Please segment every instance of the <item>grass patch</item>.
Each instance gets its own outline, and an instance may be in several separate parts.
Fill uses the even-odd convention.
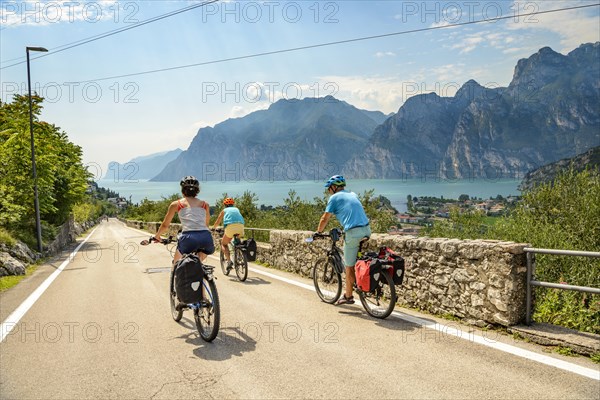
[[[0,277],[0,292],[5,291],[15,286],[25,278],[29,276],[38,268],[38,264],[34,264],[26,267],[26,274],[24,275],[12,276],[8,276]]]
[[[440,316],[441,318],[452,321],[460,321],[462,320],[458,317],[450,313],[445,313]]]
[[[600,364],[600,353],[595,353],[590,356],[591,360],[595,363]]]
[[[558,346],[555,350],[556,353],[566,356],[569,356],[573,357],[577,356],[570,347]]]
[[[5,228],[1,227],[0,228],[0,243],[4,243],[5,244],[9,247],[15,246],[17,242],[16,240]]]

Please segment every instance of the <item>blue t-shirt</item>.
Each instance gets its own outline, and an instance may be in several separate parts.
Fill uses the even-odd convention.
[[[368,218],[357,195],[355,193],[344,190],[334,194],[330,197],[325,211],[329,213],[334,214],[343,227],[345,231],[358,226],[364,226],[369,224]]]
[[[238,223],[244,224],[245,222],[238,208],[236,207],[227,207],[224,209],[224,213],[223,226],[226,227],[231,224]]]

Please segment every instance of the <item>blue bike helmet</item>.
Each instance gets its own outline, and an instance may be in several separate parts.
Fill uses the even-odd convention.
[[[339,186],[343,187],[346,186],[346,182],[344,177],[340,175],[334,175],[326,182],[325,187],[328,188],[333,185],[335,186]]]

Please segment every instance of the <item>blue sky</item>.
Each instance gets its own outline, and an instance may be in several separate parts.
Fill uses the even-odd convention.
[[[547,46],[565,54],[584,43],[600,41],[600,7],[525,17],[524,13],[593,4],[599,1],[453,1],[269,1],[217,2],[60,52],[55,51],[65,45],[121,28],[133,27],[135,23],[201,3],[192,1],[2,1],[0,5],[0,61],[1,101],[10,101],[13,92],[26,93],[26,66],[24,62],[25,46],[41,46],[50,50],[47,56],[31,62],[32,84],[47,99],[42,118],[64,129],[72,141],[83,146],[85,163],[105,169],[110,160],[126,162],[135,157],[179,147],[186,149],[199,128],[266,108],[276,100],[332,95],[363,109],[396,112],[406,99],[416,94],[433,91],[449,97],[467,80],[474,79],[484,86],[506,86],[510,82],[516,62]],[[511,19],[379,38],[121,78],[117,76],[357,38],[489,19],[510,14]],[[42,53],[32,53],[33,59]]]

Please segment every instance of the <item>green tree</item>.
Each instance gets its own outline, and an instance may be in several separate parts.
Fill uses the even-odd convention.
[[[497,223],[487,230],[479,229],[478,224],[483,223],[482,216],[452,211],[449,221],[436,222],[426,233],[431,236],[461,238],[483,238],[505,240],[530,244],[534,247],[541,248],[592,251],[600,252],[600,179],[600,175],[588,170],[577,172],[571,168],[557,176],[553,182],[541,185],[524,194],[521,200],[507,216],[499,219]],[[548,322],[589,332],[600,333],[600,296],[553,289],[537,288],[534,319],[540,322]],[[545,255],[536,255],[536,276],[538,280],[556,283],[563,282],[579,286],[600,287],[600,260],[587,258]]]
[[[442,237],[466,239],[473,239],[482,237],[486,235],[487,229],[484,223],[485,214],[479,210],[468,210],[464,211],[456,206],[451,206],[449,211],[450,217],[445,220],[438,220],[430,227],[425,230],[426,234],[435,237]]]
[[[223,193],[221,197],[216,200],[214,208],[211,209],[211,219],[213,224],[220,212],[225,208],[223,202],[227,197],[234,197],[235,205],[240,211],[245,221],[245,225],[250,226],[258,220],[260,211],[257,206],[258,196],[253,192],[246,190],[241,196],[235,197],[228,195],[228,193]]]
[[[32,108],[34,116],[34,140],[36,156],[37,181],[39,197],[40,214],[43,222],[58,225],[65,221],[75,205],[84,199],[88,180],[91,176],[82,164],[82,151],[80,147],[70,142],[66,134],[54,125],[39,120],[43,99],[35,94],[32,98]],[[15,95],[11,103],[0,103],[0,225],[12,225],[13,229],[29,231],[34,224],[35,218],[33,195],[33,185],[29,123],[29,105],[28,96]]]
[[[572,168],[556,177],[554,182],[541,185],[524,194],[522,200],[507,218],[500,220],[494,230],[495,237],[513,241],[531,243],[534,247],[557,249],[592,251],[600,252],[600,176],[587,170],[578,173]],[[600,296],[553,289],[536,289],[536,305],[534,319],[541,322],[548,322],[600,334]],[[543,255],[536,255],[536,279],[555,283],[562,282],[581,286],[600,287],[600,260],[587,258]]]
[[[358,195],[361,202],[369,219],[372,232],[383,233],[387,233],[391,227],[397,225],[396,210],[394,210],[388,202],[382,201],[382,196],[374,196],[374,188]]]

